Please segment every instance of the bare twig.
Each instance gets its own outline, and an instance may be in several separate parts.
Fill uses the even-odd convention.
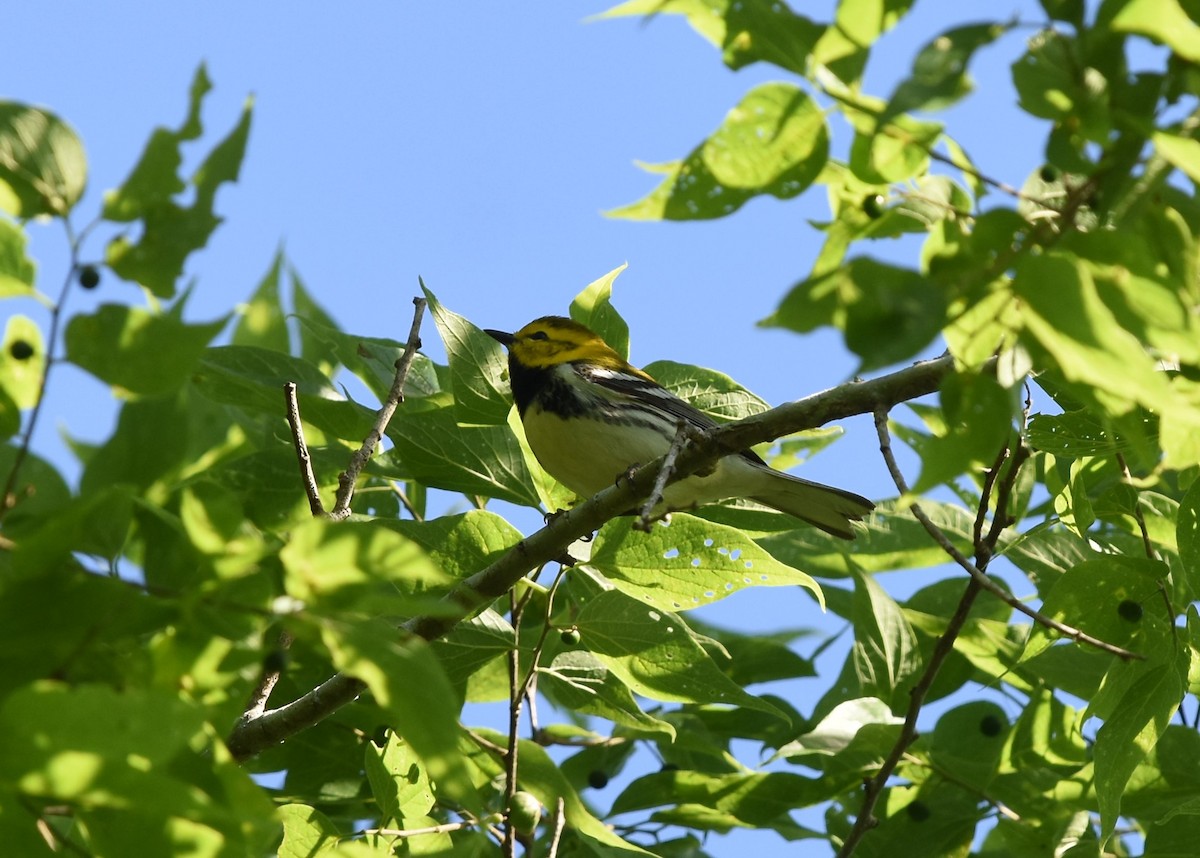
[[[676,479],[712,464],[721,456],[772,439],[891,405],[933,393],[954,364],[948,355],[869,381],[847,384],[708,431],[682,451],[676,463]],[[634,507],[650,492],[658,466],[656,461],[589,500],[553,518],[545,527],[524,539],[483,570],[459,582],[443,599],[453,610],[406,621],[399,633],[410,632],[432,641],[507,592],[527,571],[560,556],[571,543],[596,529],[610,519]],[[254,718],[240,720],[226,741],[235,759],[245,760],[317,723],[354,699],[365,687],[361,681],[339,673],[296,700]]]
[[[952,617],[936,643],[922,675],[910,692],[909,705],[901,731],[891,751],[875,775],[866,782],[862,805],[851,830],[838,853],[840,858],[851,855],[867,832],[878,824],[874,809],[886,786],[887,782],[917,736],[917,721],[929,691],[947,657],[952,651],[982,586],[978,578],[971,576]],[[1009,494],[1016,480],[1022,458],[1014,457],[1008,472],[1000,483],[993,525],[986,537],[983,533],[986,516],[1002,465],[1010,454],[1007,443],[998,454],[991,468],[986,473],[977,508],[977,513],[973,529],[976,563],[981,572],[987,567],[1002,529],[1008,521],[1006,510]],[[900,473],[892,456],[886,426],[886,410],[878,409],[875,416],[881,447],[894,478]],[[898,482],[897,487],[902,495],[907,494],[907,487]]]
[[[282,674],[282,656],[290,647],[293,641],[293,637],[288,631],[281,631],[277,641],[277,648],[271,653],[280,656],[273,660],[265,659],[262,675],[258,684],[252,693],[242,716],[242,720],[247,720],[259,717],[265,712],[267,703]]]
[[[25,431],[14,453],[12,464],[0,495],[0,523],[17,503],[16,486],[20,470],[29,453],[35,430],[44,406],[51,370],[55,362],[53,355],[58,339],[58,334],[71,285],[78,273],[80,263],[79,252],[83,239],[91,225],[77,236],[68,217],[64,217],[63,222],[67,237],[70,256],[68,269],[58,299],[51,307],[49,327],[45,345],[44,364],[38,383],[38,389]]]
[[[1002,600],[1006,604],[1038,623],[1080,643],[1085,643],[1125,660],[1142,659],[1141,655],[1111,644],[1087,634],[1081,630],[1047,616],[1028,606],[1004,590],[959,551],[950,540],[928,516],[917,502],[912,502],[909,509],[938,545],[985,590]],[[887,426],[887,409],[881,408],[876,411],[875,422],[880,441],[880,448],[895,483],[901,495],[908,495],[910,491],[892,453]]]
[[[487,820],[464,820],[425,827],[408,829],[393,829],[389,828],[365,829],[360,833],[369,835],[406,838],[426,835],[447,833],[468,828],[473,828],[487,823]]]
[[[299,412],[296,383],[288,381],[284,386],[286,414],[301,474],[302,483],[309,502],[311,514],[315,517],[326,515],[320,496],[316,478],[312,468],[312,461],[307,445]]]
[[[676,459],[693,433],[689,430],[689,426],[684,420],[678,420],[676,428],[676,432],[668,451],[662,459],[651,492],[644,502],[639,517],[634,523],[635,528],[644,532],[649,532],[654,520],[652,511],[662,499],[664,490],[674,471]]]
[[[508,665],[510,688],[508,739],[507,752],[505,758],[505,790],[504,799],[505,815],[504,836],[502,847],[505,858],[516,858],[516,829],[509,817],[517,787],[519,750],[519,723],[525,695],[525,685],[520,678],[520,627],[526,599],[517,600],[514,590],[510,590],[511,617],[515,635],[514,645],[508,654]]]
[[[556,858],[560,842],[565,826],[566,821],[565,812],[565,799],[561,796],[559,796],[554,816],[554,824],[553,833],[548,853],[548,858]]]
[[[421,346],[419,333],[426,302],[424,298],[413,298],[415,310],[412,324],[404,352],[396,362],[396,371],[391,388],[376,416],[376,420],[361,446],[354,454],[346,471],[339,474],[339,484],[335,499],[335,505],[329,516],[337,521],[347,517],[358,477],[381,440],[396,409],[403,398],[403,388],[409,369],[417,351]]]

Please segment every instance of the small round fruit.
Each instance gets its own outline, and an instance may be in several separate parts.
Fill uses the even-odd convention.
[[[1131,600],[1125,600],[1118,604],[1117,611],[1120,617],[1128,622],[1134,623],[1139,622],[1143,615],[1143,607],[1138,603]]]
[[[1003,730],[1003,724],[1000,718],[993,714],[987,714],[980,720],[979,729],[984,736],[991,737],[997,736]]]
[[[915,822],[922,822],[928,819],[931,814],[929,807],[923,802],[919,800],[914,800],[905,807],[905,811],[910,818]]]
[[[590,788],[597,789],[602,789],[606,787],[609,781],[609,777],[607,773],[601,770],[593,770],[588,774],[587,781]]]
[[[98,269],[95,265],[88,264],[80,267],[78,274],[78,281],[81,287],[85,289],[94,289],[100,284],[100,273]]]
[[[518,791],[514,793],[508,814],[508,820],[516,832],[524,836],[529,836],[534,833],[541,819],[542,811],[540,802],[531,794],[525,791]]]
[[[28,342],[21,339],[16,339],[10,344],[9,351],[13,359],[20,361],[24,361],[30,358],[34,355],[35,351],[32,345]]]
[[[1060,173],[1058,169],[1052,165],[1046,164],[1039,170],[1039,178],[1046,183],[1052,183],[1058,181],[1060,177]]]
[[[560,637],[563,644],[570,646],[574,646],[580,643],[581,634],[577,628],[573,627],[562,631]]]
[[[862,200],[862,209],[865,214],[872,219],[877,219],[882,215],[884,210],[885,198],[879,194],[869,194]]]

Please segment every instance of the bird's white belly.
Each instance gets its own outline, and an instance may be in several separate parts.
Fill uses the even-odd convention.
[[[565,421],[555,414],[542,411],[535,406],[528,411],[523,422],[525,433],[531,448],[544,469],[583,500],[614,484],[631,466],[648,464],[666,453],[672,440],[655,430],[633,425],[617,425],[579,418]],[[740,479],[754,469],[737,457],[727,457],[720,461],[714,472],[704,477],[693,476],[669,486],[663,495],[669,509],[684,509],[694,505],[747,493],[754,480]]]

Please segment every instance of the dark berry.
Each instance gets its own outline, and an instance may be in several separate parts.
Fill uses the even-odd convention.
[[[597,789],[602,789],[608,785],[609,777],[603,770],[594,770],[588,773],[587,781],[590,788]]]
[[[33,356],[35,351],[32,345],[25,340],[17,339],[10,344],[9,350],[10,354],[15,360],[22,361],[26,360]]]
[[[1143,615],[1143,609],[1140,604],[1131,600],[1124,600],[1118,606],[1117,610],[1120,617],[1125,620],[1132,623],[1139,622]]]
[[[989,714],[982,718],[979,725],[979,730],[984,736],[993,737],[999,734],[1003,728],[1003,722],[995,715]]]
[[[869,217],[873,219],[879,218],[882,215],[885,201],[884,196],[877,194],[872,194],[865,196],[862,202],[862,211]]]
[[[1060,177],[1059,170],[1052,165],[1046,164],[1039,170],[1039,176],[1044,183],[1052,183],[1058,181]]]
[[[928,819],[931,814],[929,807],[924,803],[919,800],[915,800],[905,807],[906,814],[915,822],[922,822]]]
[[[100,284],[100,273],[96,266],[88,264],[80,267],[78,274],[78,281],[81,287],[85,289],[94,289]]]

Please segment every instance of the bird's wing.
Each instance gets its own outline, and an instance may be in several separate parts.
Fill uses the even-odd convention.
[[[648,406],[662,411],[673,417],[684,421],[698,430],[705,431],[718,425],[716,421],[689,403],[652,380],[615,369],[579,365],[575,368],[584,378],[600,387],[631,398]],[[752,450],[744,450],[740,454],[756,464],[767,464]]]

